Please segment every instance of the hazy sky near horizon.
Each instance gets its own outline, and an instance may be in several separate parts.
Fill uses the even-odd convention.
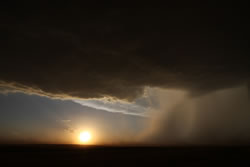
[[[1,142],[66,143],[77,143],[77,138],[82,130],[87,129],[93,133],[93,143],[104,144],[121,144],[127,143],[167,145],[172,144],[202,144],[249,143],[249,99],[250,89],[249,26],[248,9],[234,7],[234,3],[227,7],[218,7],[207,5],[198,7],[170,7],[154,8],[146,6],[139,8],[83,8],[79,5],[71,4],[52,6],[35,2],[31,5],[7,3],[1,6],[0,15],[1,54],[0,69],[0,137]]]
[[[127,140],[141,131],[147,118],[140,116],[124,114],[124,109],[120,111],[119,109],[120,105],[114,104],[112,108],[108,104],[105,110],[97,107],[89,107],[89,105],[81,105],[71,100],[52,99],[35,95],[29,95],[21,93],[12,93],[10,94],[0,95],[0,104],[1,108],[0,117],[0,143],[32,143],[79,144],[79,134],[83,131],[90,131],[93,135],[94,144],[113,144],[128,143],[134,140]],[[112,112],[117,108],[118,108],[116,112]],[[128,106],[127,111],[131,110]],[[108,110],[109,106],[111,111]],[[133,112],[133,107],[131,109]]]
[[[250,108],[247,87],[244,85],[236,88],[232,88],[214,92],[200,97],[192,97],[186,91],[180,90],[171,90],[155,88],[147,88],[147,95],[137,99],[133,102],[113,101],[108,101],[104,99],[86,100],[71,100],[53,99],[36,95],[29,95],[21,93],[0,94],[0,104],[1,108],[0,117],[0,143],[54,143],[79,144],[79,134],[83,131],[90,131],[93,135],[93,144],[152,144],[156,145],[189,144],[240,144],[249,142],[250,136],[248,132],[250,129]]]

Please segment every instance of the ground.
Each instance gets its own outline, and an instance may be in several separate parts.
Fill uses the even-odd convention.
[[[89,146],[67,145],[0,145],[0,156],[1,162],[0,166],[53,166],[130,166],[193,166],[191,167],[200,166],[250,166],[250,147],[173,147],[117,147]]]

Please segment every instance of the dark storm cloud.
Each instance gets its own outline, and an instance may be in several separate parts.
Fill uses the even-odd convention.
[[[248,42],[249,38],[249,27],[246,10],[242,9],[203,8],[161,9],[146,8],[142,9],[118,9],[114,8],[104,9],[86,9],[68,5],[67,8],[47,8],[33,6],[32,8],[18,6],[16,9],[13,4],[11,8],[3,6],[1,12],[1,49],[0,74],[1,86],[24,91],[53,96],[71,96],[85,98],[92,98],[108,96],[131,100],[142,94],[145,86],[169,88],[178,88],[191,90],[192,95],[203,94],[215,90],[235,86],[249,81],[250,67]]]

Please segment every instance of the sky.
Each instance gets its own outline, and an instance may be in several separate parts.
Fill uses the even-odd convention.
[[[91,131],[93,144],[140,144],[169,145],[220,144],[245,144],[250,142],[248,132],[250,128],[249,111],[250,62],[249,53],[249,27],[247,9],[230,6],[215,7],[208,4],[200,7],[170,7],[155,8],[144,6],[137,8],[117,8],[113,7],[105,8],[85,8],[75,4],[52,6],[34,3],[31,7],[24,4],[5,4],[1,6],[0,25],[1,29],[0,93],[0,143],[79,143],[78,137],[81,131]]]

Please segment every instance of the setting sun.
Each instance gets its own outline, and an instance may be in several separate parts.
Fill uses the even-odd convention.
[[[79,138],[80,142],[85,143],[85,144],[90,142],[91,138],[91,136],[90,132],[86,131],[85,132],[81,132],[79,136]]]

